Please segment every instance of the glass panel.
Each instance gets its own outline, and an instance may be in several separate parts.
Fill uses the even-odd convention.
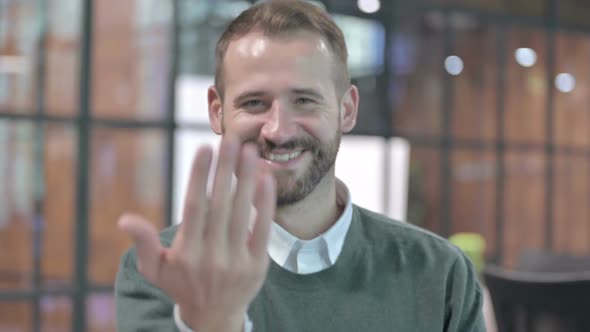
[[[91,332],[112,331],[116,331],[116,323],[115,302],[113,294],[93,294],[88,297],[87,308],[86,307],[88,320],[87,331]]]
[[[496,215],[496,164],[495,151],[491,150],[478,151],[458,149],[453,152],[453,170],[451,207],[452,213],[453,233],[462,232],[473,232],[481,234],[486,239],[487,247],[486,252],[494,252],[496,237],[495,231]]]
[[[546,1],[516,0],[429,0],[451,5],[487,11],[493,11],[508,14],[513,14],[540,17],[544,14]]]
[[[38,63],[45,63],[45,80],[44,85],[47,111],[59,114],[73,114],[76,108],[78,88],[77,79],[79,65],[78,61],[80,14],[80,0],[48,0],[47,5],[47,11],[41,10],[40,2],[30,1],[12,1],[0,3],[0,111],[15,112],[33,112],[37,108],[36,100],[37,77],[42,74],[38,71],[44,67],[37,67]],[[39,49],[43,15],[47,15],[47,30],[46,41],[44,50]],[[44,52],[46,58],[41,58]]]
[[[378,86],[379,77],[373,76],[367,76],[352,79],[351,83],[355,85],[358,89],[359,104],[355,127],[349,133],[350,135],[365,136],[371,136],[390,137],[392,128],[390,118],[391,110],[387,102],[388,98]]]
[[[0,331],[7,332],[14,332],[31,331],[32,327],[32,306],[30,302],[20,301],[11,301],[7,302],[0,302]]]
[[[58,332],[70,330],[71,322],[71,317],[73,309],[70,299],[66,297],[43,297],[40,304],[42,315],[42,332]]]
[[[67,286],[71,283],[73,272],[73,263],[75,250],[74,227],[76,208],[76,180],[75,175],[77,171],[77,136],[73,127],[61,125],[49,125],[46,130],[45,157],[44,163],[45,167],[45,176],[46,194],[44,198],[45,218],[42,264],[43,281],[46,288],[54,288],[62,286]]]
[[[176,111],[175,115],[177,123],[188,124],[194,124],[201,125],[207,128],[209,127],[208,98],[208,88],[214,84],[214,76],[186,75],[181,75],[176,82]]]
[[[80,65],[79,61],[80,33],[82,4],[80,0],[48,0],[47,4],[48,8],[48,27],[46,45],[46,80],[45,85],[46,107],[48,113],[63,115],[73,115],[77,113],[79,90],[78,78]]]
[[[34,155],[33,150],[34,144],[32,138],[34,127],[29,123],[19,123],[0,121],[0,189],[2,193],[0,203],[0,289],[18,289],[31,287],[31,277],[33,269],[33,239],[32,222],[34,214],[33,207],[34,173],[40,171],[34,168]]]
[[[408,197],[408,222],[430,230],[436,233],[440,230],[440,212],[441,214],[440,187],[441,182],[440,173],[440,154],[438,149],[419,146],[410,142],[412,147],[410,163]]]
[[[587,5],[587,3],[582,0],[555,0],[557,4],[557,12],[560,23],[570,25],[584,26],[587,27],[589,26],[588,18],[590,14],[590,9]]]
[[[179,5],[180,11],[179,16],[181,24],[180,35],[180,44],[179,64],[180,72],[184,74],[195,74],[213,76],[215,72],[215,46],[224,28],[229,21],[236,17],[244,10],[252,5],[248,1],[232,0],[208,1],[180,0]]]
[[[387,212],[388,216],[395,220],[408,221],[408,192],[410,168],[410,158],[412,150],[409,143],[405,138],[395,137],[388,140],[388,151],[389,181],[387,189],[389,197],[388,211]]]
[[[440,135],[443,85],[443,32],[429,16],[402,18],[393,38],[391,65],[393,69],[392,97],[395,104],[393,117],[393,125],[396,131],[396,136],[416,135],[435,136]]]
[[[554,219],[553,223],[554,231],[553,236],[555,247],[558,251],[570,252],[580,254],[587,254],[590,250],[590,224],[587,222],[590,218],[590,205],[588,205],[588,197],[590,197],[590,162],[585,155],[577,156],[558,155],[555,160],[553,203],[554,201]]]
[[[75,162],[75,136],[71,128],[63,125],[45,125],[43,136],[37,136],[42,130],[30,123],[0,121],[0,189],[4,198],[0,202],[0,289],[6,288],[17,289],[30,287],[33,270],[33,251],[38,252],[45,286],[67,283],[71,279],[73,246],[73,238],[72,233],[75,190],[74,186]],[[35,230],[39,236],[39,240],[34,240]],[[36,243],[39,247],[33,248]]]
[[[545,196],[546,158],[542,152],[532,151],[507,151],[505,162],[505,171],[506,177],[504,197],[505,219],[503,232],[504,240],[504,260],[503,264],[509,267],[514,267],[519,254],[525,249],[534,248],[540,248],[544,247],[545,211]]]
[[[505,92],[505,132],[507,140],[512,141],[544,143],[546,136],[545,123],[546,125],[547,96],[546,49],[545,34],[540,30],[527,30],[514,28],[508,30],[506,81]],[[522,51],[517,50],[524,50],[528,56],[522,56]]]
[[[387,91],[379,87],[381,77],[384,67],[385,30],[382,23],[376,20],[369,19],[340,14],[333,14],[332,17],[337,25],[341,28],[348,48],[348,69],[352,80],[352,84],[356,85],[359,91],[359,109],[355,126],[349,134],[354,135],[367,135],[387,137],[391,135],[390,107],[388,101]]]
[[[169,70],[171,2],[154,0],[148,1],[141,0],[131,1],[104,0],[94,3],[95,16],[93,40],[94,44],[93,65],[93,86],[92,109],[94,115],[107,117],[122,118],[163,119],[166,113]]]
[[[555,144],[581,147],[590,147],[590,113],[587,108],[590,103],[590,82],[588,78],[590,71],[590,62],[588,62],[588,54],[590,54],[590,39],[585,35],[556,33],[556,76],[552,83],[555,95],[554,113],[555,117]]]
[[[127,236],[118,230],[116,225],[119,217],[126,212],[138,213],[156,224],[159,229],[165,225],[165,193],[166,169],[165,136],[163,131],[148,129],[107,129],[97,128],[93,130],[92,139],[90,211],[91,233],[89,268],[90,279],[95,283],[107,285],[113,283],[121,254],[132,244]]]
[[[33,1],[1,1],[0,6],[0,111],[14,113],[30,113],[35,111],[35,99],[37,73],[35,69],[38,53],[36,46],[39,41],[39,10],[38,3]]]
[[[354,78],[359,77],[372,76],[380,74],[383,69],[383,59],[385,43],[385,30],[383,25],[380,21],[347,15],[337,14],[333,14],[332,17],[343,33],[348,50],[348,67],[350,76]]]
[[[202,145],[211,145],[217,151],[220,141],[220,136],[207,129],[200,130],[178,129],[175,134],[175,153],[174,206],[174,219],[175,223],[179,223],[182,216],[182,212],[185,196],[189,181],[191,168],[197,149]],[[213,174],[215,168],[212,166],[210,174]],[[210,175],[210,179],[214,178]]]
[[[353,201],[357,204],[370,210],[385,214],[384,189],[384,181],[386,142],[383,138],[377,137],[350,136],[346,135],[342,137],[340,149],[336,161],[336,176],[344,182],[349,188]],[[360,177],[359,174],[365,174]]]
[[[497,78],[499,69],[497,65],[497,52],[496,48],[497,38],[496,27],[480,23],[474,19],[466,16],[465,19],[472,22],[472,26],[464,25],[463,27],[455,26],[454,55],[462,59],[464,68],[461,73],[455,76],[451,76],[454,84],[452,127],[451,132],[454,137],[462,139],[477,139],[492,140],[496,138]]]

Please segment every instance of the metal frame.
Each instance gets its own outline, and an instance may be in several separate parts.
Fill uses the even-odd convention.
[[[495,251],[492,258],[496,261],[500,261],[504,254],[503,248],[505,219],[504,209],[505,177],[505,153],[506,149],[504,125],[505,119],[505,107],[504,103],[505,99],[506,71],[507,54],[506,31],[505,27],[499,28],[496,40],[496,50],[497,64],[499,69],[496,85],[497,92],[496,99],[496,137],[497,141],[495,145],[496,167],[496,172],[495,197],[496,225],[495,229],[496,235],[496,242]]]
[[[82,9],[80,63],[79,79],[80,89],[79,95],[78,142],[76,185],[75,254],[75,273],[74,277],[75,291],[73,295],[72,331],[84,331],[86,327],[86,308],[87,290],[89,282],[88,273],[89,213],[90,174],[89,170],[91,154],[90,147],[92,126],[90,122],[91,102],[92,65],[93,9],[93,0],[84,0]]]
[[[181,50],[180,45],[180,21],[179,0],[172,0],[172,23],[170,31],[170,67],[168,87],[168,109],[166,121],[167,161],[166,201],[165,203],[166,223],[169,226],[173,224],[174,191],[175,141],[176,117],[176,85],[179,69],[179,65],[178,56]]]
[[[553,197],[554,191],[554,181],[555,151],[555,128],[554,124],[555,114],[555,92],[551,84],[547,84],[548,88],[546,107],[546,139],[545,154],[546,158],[545,193],[545,239],[544,244],[546,249],[553,249],[553,221],[554,201]],[[555,38],[555,33],[557,29],[557,9],[558,11],[557,1],[553,0],[545,0],[547,12],[546,50],[547,54],[546,72],[549,80],[555,76],[555,68],[556,56],[555,47],[556,43]]]
[[[445,69],[442,65],[440,70],[443,72],[443,88],[442,113],[441,122],[442,120],[440,143],[441,161],[440,166],[441,182],[440,189],[441,209],[440,234],[445,238],[450,236],[453,228],[452,219],[452,213],[451,196],[453,192],[452,179],[452,162],[453,140],[451,129],[454,113],[454,98],[455,86],[454,81],[449,74],[446,73]],[[445,27],[443,39],[444,54],[453,54],[454,45],[453,44],[455,37],[454,30],[447,23]],[[448,22],[450,13],[446,12],[444,17]]]
[[[48,27],[47,0],[38,0],[38,7],[40,15],[40,23],[39,38],[37,48],[36,71],[37,75],[36,84],[36,109],[34,123],[34,162],[33,166],[34,174],[34,217],[32,225],[32,235],[33,241],[32,245],[33,263],[33,288],[35,295],[32,302],[33,320],[33,331],[36,332],[40,331],[41,327],[40,291],[42,287],[42,261],[43,257],[42,253],[44,229],[44,201],[45,197],[44,178],[44,129],[45,125],[41,118],[45,111],[46,102],[45,97],[46,57],[46,45]]]

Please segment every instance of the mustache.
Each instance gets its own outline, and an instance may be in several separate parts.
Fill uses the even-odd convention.
[[[261,142],[253,139],[245,142],[255,144],[258,148],[260,154],[267,152],[278,149],[292,150],[293,149],[309,150],[313,151],[317,150],[317,145],[316,141],[310,138],[298,138],[285,142],[281,144],[278,144],[269,140],[265,140]]]

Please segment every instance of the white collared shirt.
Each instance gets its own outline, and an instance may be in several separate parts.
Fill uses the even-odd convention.
[[[269,237],[268,253],[270,257],[275,263],[291,272],[299,274],[308,274],[318,272],[330,267],[334,264],[341,253],[345,237],[352,221],[352,203],[349,191],[344,183],[336,178],[336,193],[338,205],[345,207],[339,219],[326,231],[315,238],[310,240],[303,240],[299,239],[288,232],[277,223],[273,223],[271,229]],[[180,332],[194,332],[180,318],[178,306],[174,305],[174,320]],[[251,332],[253,327],[251,321],[246,314],[244,329],[245,332]]]

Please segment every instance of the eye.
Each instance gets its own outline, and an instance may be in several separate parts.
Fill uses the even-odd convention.
[[[253,99],[255,100],[249,100],[245,102],[244,102],[242,106],[248,108],[253,108],[260,107],[264,104],[263,103],[262,101],[258,99]]]
[[[242,109],[249,113],[259,113],[265,111],[267,107],[267,105],[264,100],[260,99],[252,99],[244,102],[241,106]]]
[[[304,105],[314,103],[314,100],[313,100],[309,98],[304,97],[300,97],[295,100],[296,105],[297,104]]]

